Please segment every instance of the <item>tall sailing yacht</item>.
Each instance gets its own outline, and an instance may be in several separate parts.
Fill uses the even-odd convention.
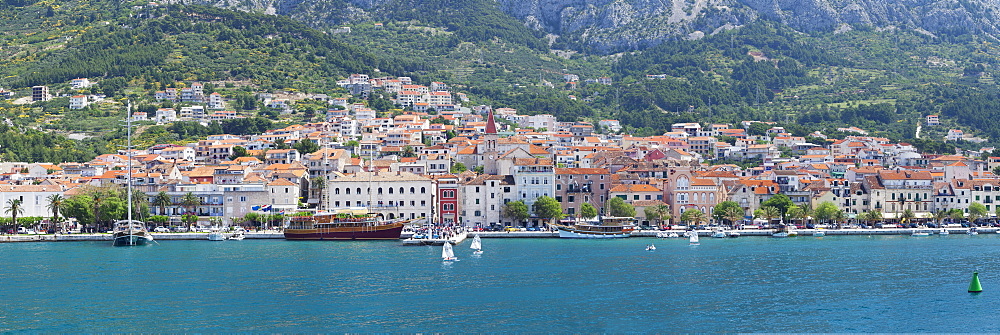
[[[145,245],[153,241],[153,237],[148,231],[144,223],[140,221],[133,220],[132,170],[132,156],[133,154],[131,142],[131,103],[129,102],[126,115],[127,141],[126,149],[128,161],[127,174],[127,204],[128,202],[127,220],[120,220],[114,223],[113,238],[113,246],[132,246]]]

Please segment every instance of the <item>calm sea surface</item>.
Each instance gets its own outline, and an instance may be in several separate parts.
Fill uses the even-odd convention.
[[[467,242],[455,247],[459,262],[442,263],[440,247],[405,247],[396,242],[293,242],[278,240],[208,241],[160,241],[159,245],[116,249],[108,243],[0,243],[0,332],[637,332],[1000,332],[1000,240],[999,235],[957,235],[928,237],[884,236],[712,239],[703,237],[701,246],[690,247],[684,239],[625,238],[620,240],[484,239],[484,255],[472,256]],[[975,296],[966,292],[973,269],[979,267],[984,293]],[[656,252],[644,251],[646,243],[656,243]]]

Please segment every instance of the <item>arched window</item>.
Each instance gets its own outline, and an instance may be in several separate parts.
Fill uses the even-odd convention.
[[[426,189],[425,187],[421,187],[421,194],[425,194],[426,193]]]
[[[415,188],[413,187],[410,188],[410,193],[413,194],[415,193]]]
[[[388,193],[391,194],[393,194],[394,191],[393,188],[389,187],[388,189]]]
[[[380,186],[377,190],[380,195],[383,193],[383,190]]]
[[[335,194],[339,195],[340,194],[340,190],[339,188],[335,188]]]
[[[677,188],[681,190],[686,190],[690,186],[690,182],[688,178],[686,177],[682,177],[677,180]]]
[[[356,194],[360,195],[361,193],[361,188],[359,187],[357,188],[356,189]]]
[[[398,193],[400,194],[404,194],[405,192],[404,193],[404,189],[403,187],[399,187],[399,189]]]
[[[345,188],[345,194],[349,195],[351,194],[351,190],[349,188]]]

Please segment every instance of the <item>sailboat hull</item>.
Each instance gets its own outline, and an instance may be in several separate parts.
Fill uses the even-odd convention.
[[[118,236],[115,236],[113,246],[138,246],[147,245],[150,241],[151,238],[145,236],[133,235],[122,235]]]

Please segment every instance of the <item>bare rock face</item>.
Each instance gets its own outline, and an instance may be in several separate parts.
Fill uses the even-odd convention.
[[[761,19],[775,20],[802,32],[842,32],[858,26],[867,26],[878,29],[889,27],[929,32],[938,36],[970,33],[1000,35],[1000,1],[992,0],[494,0],[500,9],[531,28],[587,45],[596,51],[607,53],[640,49],[662,43],[668,40],[696,38]],[[184,0],[185,4],[193,2],[243,10],[260,11],[289,16],[312,25],[340,24],[381,19],[375,13],[397,10],[420,10],[418,1],[380,0]]]
[[[713,32],[724,26],[739,26],[762,17],[777,21],[804,32],[830,32],[847,29],[853,26],[868,26],[876,28],[895,27],[918,30],[925,30],[938,35],[972,33],[998,34],[997,24],[1000,19],[1000,2],[988,0],[702,0],[496,0],[505,12],[551,34],[575,36],[598,50],[609,52],[632,49],[656,44],[669,39],[689,37],[696,32]]]

